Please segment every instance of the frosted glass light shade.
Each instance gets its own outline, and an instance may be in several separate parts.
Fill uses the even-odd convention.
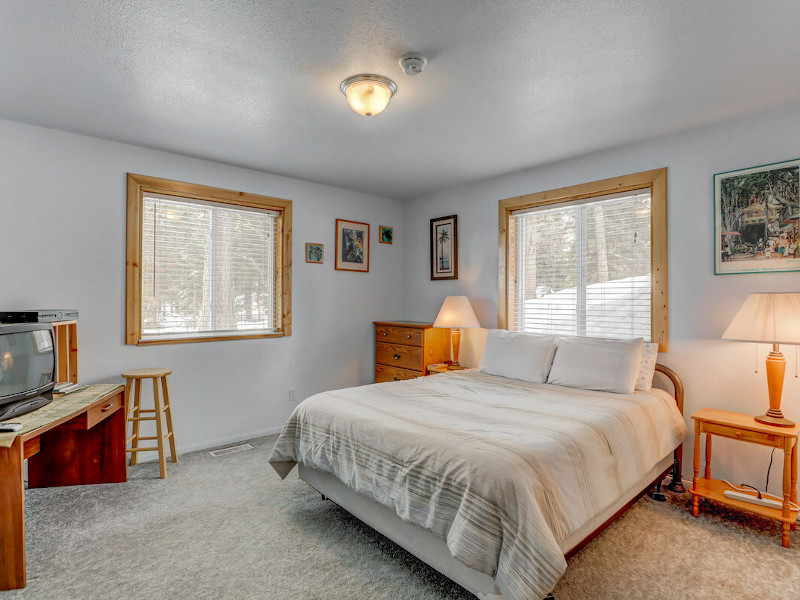
[[[747,298],[722,336],[723,339],[776,344],[800,344],[800,293],[754,293]]]
[[[364,74],[352,76],[344,80],[340,87],[342,91],[346,96],[349,104],[356,113],[365,116],[373,116],[378,114],[386,108],[390,99],[396,91],[396,84],[387,78],[379,75]]]
[[[447,296],[432,327],[441,328],[479,328],[480,324],[468,299],[466,296]]]

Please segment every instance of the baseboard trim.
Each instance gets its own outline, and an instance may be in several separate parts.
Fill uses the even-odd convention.
[[[211,449],[217,447],[240,442],[278,433],[283,430],[283,426],[278,426],[265,429],[203,442],[186,446],[179,446],[177,449],[179,455],[201,450]],[[148,458],[142,458],[138,460],[138,464],[157,461],[157,451],[151,451],[146,453],[140,453],[141,456],[145,456]]]

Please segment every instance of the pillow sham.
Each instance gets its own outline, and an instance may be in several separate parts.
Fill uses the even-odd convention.
[[[556,336],[531,334],[501,330],[489,330],[479,368],[480,372],[536,383],[546,383],[558,342]]]
[[[640,363],[639,373],[635,387],[636,390],[646,391],[650,391],[652,387],[655,368],[658,358],[658,343],[644,343],[642,347],[642,355]]]
[[[631,340],[614,340],[598,338],[574,337],[563,337],[558,340],[558,346],[547,381],[552,384],[584,389],[628,394],[633,393],[638,377],[641,360],[643,339],[639,338]]]

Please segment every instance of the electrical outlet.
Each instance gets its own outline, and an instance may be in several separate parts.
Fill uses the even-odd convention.
[[[297,401],[296,394],[296,388],[292,387],[291,386],[288,390],[288,400],[293,403]]]

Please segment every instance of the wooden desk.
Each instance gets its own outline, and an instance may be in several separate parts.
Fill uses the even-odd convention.
[[[797,471],[798,437],[800,433],[800,425],[789,427],[777,427],[756,422],[753,416],[718,409],[704,408],[692,415],[695,423],[693,482],[690,492],[693,496],[692,511],[693,516],[697,517],[699,510],[699,499],[703,497],[733,507],[779,521],[782,525],[782,545],[787,548],[790,546],[790,530],[796,529],[798,510],[793,509],[790,503],[797,503]],[[723,481],[711,478],[711,463],[712,435],[770,447],[782,450],[784,454],[783,469],[783,499],[763,493],[762,497],[768,497],[782,503],[781,509],[766,507],[726,497],[724,491],[734,489]],[[700,477],[700,462],[701,434],[706,434],[705,447],[705,462],[704,477]]]
[[[25,588],[26,580],[23,461],[28,458],[29,488],[123,482],[127,480],[126,468],[125,437],[124,387],[120,385],[87,405],[55,419],[51,422],[17,436],[10,447],[0,447],[0,590]]]

